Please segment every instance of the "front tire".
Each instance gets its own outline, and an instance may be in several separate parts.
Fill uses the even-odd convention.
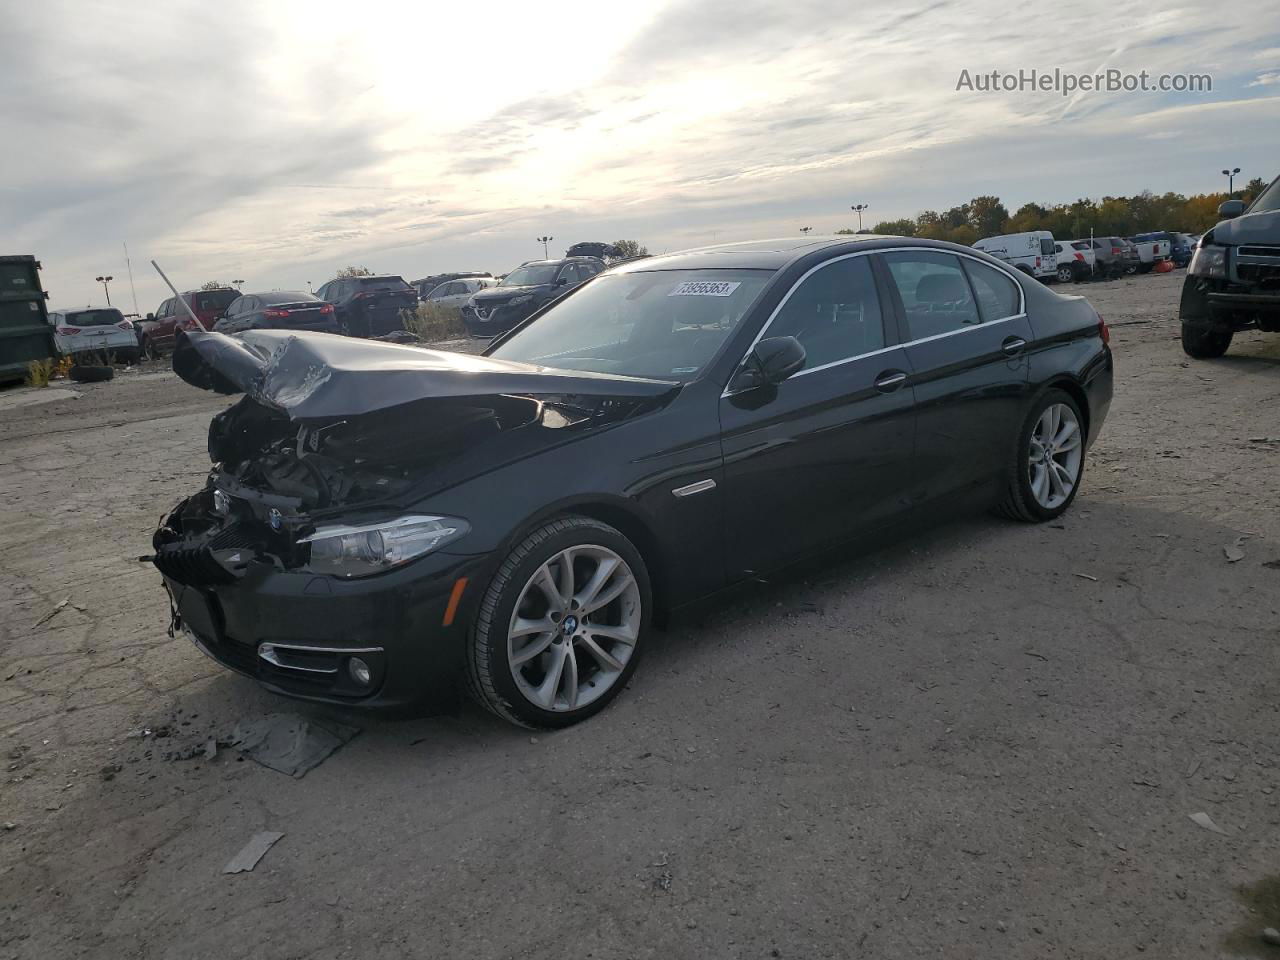
[[[1070,265],[1058,265],[1056,272],[1056,277],[1059,283],[1069,283],[1075,280],[1075,273]]]
[[[577,723],[602,710],[623,689],[635,668],[651,618],[652,592],[645,562],[631,542],[613,527],[590,518],[571,516],[549,522],[522,539],[503,562],[484,595],[467,647],[466,666],[471,695],[482,705],[512,723],[533,728],[561,728]]]
[[[1067,510],[1078,492],[1084,465],[1085,420],[1075,400],[1067,392],[1055,388],[1047,391],[1033,404],[1019,434],[1012,462],[1008,467],[1005,491],[996,511],[1008,518],[1025,522],[1045,522],[1056,518]]]
[[[1210,324],[1198,323],[1191,323],[1184,321],[1181,325],[1181,342],[1185,353],[1192,358],[1201,359],[1211,359],[1223,356],[1229,347],[1233,337],[1233,331]]]

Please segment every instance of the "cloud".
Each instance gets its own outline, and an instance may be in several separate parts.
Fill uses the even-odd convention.
[[[500,271],[540,251],[531,238],[550,233],[565,241],[637,235],[654,250],[813,225],[819,230],[839,228],[855,199],[888,219],[994,192],[1008,203],[1142,189],[1206,190],[1224,136],[1241,166],[1269,177],[1275,149],[1266,122],[1278,31],[1265,31],[1267,0],[1240,0],[1229,23],[1202,4],[1176,0],[1155,11],[1086,0],[1056,8],[1051,30],[1037,17],[1019,25],[996,0],[865,0],[679,0],[614,8],[604,17],[583,17],[580,4],[551,0],[537,7],[495,2],[468,9],[367,0],[359,21],[328,1],[172,0],[162,18],[125,0],[47,0],[17,7],[0,38],[0,123],[6,142],[0,212],[13,252],[37,252],[60,302],[97,297],[91,277],[117,266],[121,238],[141,263],[152,255],[193,282],[215,275],[241,275],[260,288],[301,286],[353,261],[416,276],[461,265]],[[1215,73],[1213,95],[971,94],[954,91],[959,70],[1096,70],[1102,64],[1129,71]],[[136,272],[142,309],[161,292],[145,270]]]

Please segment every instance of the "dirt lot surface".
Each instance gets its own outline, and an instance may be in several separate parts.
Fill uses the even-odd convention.
[[[0,958],[205,958],[621,958],[1212,957],[1264,950],[1257,932],[1280,924],[1274,884],[1280,869],[1280,617],[1280,336],[1242,335],[1222,361],[1188,362],[1171,323],[1182,273],[1094,285],[1084,290],[1114,327],[1118,395],[1075,505],[1060,524],[1037,527],[972,516],[867,555],[837,558],[651,637],[645,661],[616,706],[569,732],[529,735],[471,709],[455,717],[392,722],[285,703],[204,659],[186,640],[166,637],[167,606],[154,568],[137,562],[162,511],[203,482],[207,419],[228,401],[186,387],[160,364],[38,404],[22,389],[0,393]],[[345,720],[363,732],[301,780],[221,752],[174,760],[246,717],[279,710]],[[224,876],[223,867],[257,831],[285,833],[252,872]],[[1205,812],[1221,834],[1188,819]]]

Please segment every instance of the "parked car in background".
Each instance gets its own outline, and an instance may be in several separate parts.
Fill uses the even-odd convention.
[[[1171,236],[1166,232],[1151,232],[1137,235],[1129,239],[1136,249],[1138,256],[1138,272],[1145,273],[1150,272],[1158,262],[1171,259]]]
[[[1070,241],[1055,241],[1055,251],[1057,266],[1057,281],[1062,282],[1079,282],[1091,279],[1093,275],[1093,266],[1096,259],[1088,242]]]
[[[412,286],[420,299],[424,299],[439,285],[450,281],[463,279],[482,278],[495,279],[490,272],[471,271],[473,272],[457,272],[437,274],[411,281]]]
[[[334,308],[339,331],[345,335],[365,338],[379,336],[405,328],[400,311],[412,311],[417,307],[418,295],[400,276],[361,276],[333,279],[316,291],[317,297],[331,304]]]
[[[1002,260],[1027,275],[1044,280],[1054,280],[1058,278],[1055,239],[1049,231],[1032,231],[1022,233],[989,237],[978,240],[973,247]]]
[[[1180,302],[1181,338],[1185,353],[1196,358],[1214,358],[1226,352],[1236,331],[1254,329],[1280,334],[1280,178],[1275,179],[1247,208],[1241,200],[1227,200],[1217,210],[1224,219],[1201,237],[1187,271]]]
[[[1188,265],[1193,254],[1198,238],[1185,233],[1175,232],[1171,234],[1171,257],[1176,267],[1184,267]]]
[[[309,293],[300,291],[273,291],[269,292],[244,294],[230,304],[225,314],[213,327],[217,332],[234,333],[257,329],[315,330],[321,332],[338,333],[334,306]]]
[[[302,333],[248,331],[238,352],[217,332],[185,337],[173,368],[193,385],[246,393],[210,424],[208,480],[158,525],[152,560],[164,578],[174,623],[210,656],[277,693],[347,707],[447,706],[462,687],[497,716],[531,727],[564,727],[596,714],[625,688],[652,637],[651,625],[667,612],[843,544],[988,507],[1023,522],[1050,522],[1069,509],[1112,399],[1113,371],[1106,326],[1086,298],[1060,296],[990,256],[952,244],[897,236],[819,241],[803,238],[726,245],[636,261],[579,286],[478,357]]]
[[[154,313],[148,313],[146,318],[136,323],[139,350],[142,356],[149,359],[172,350],[178,330],[189,330],[198,328],[177,297],[164,300]],[[228,287],[209,290],[187,291],[180,295],[206,329],[211,330],[230,304],[241,295],[236,289]]]
[[[557,260],[529,261],[512,271],[496,286],[477,292],[463,309],[463,321],[472,336],[483,338],[496,336],[513,328],[546,304],[594,277],[605,269],[604,261],[594,257],[576,257]]]
[[[1105,277],[1113,279],[1126,274],[1135,272],[1137,264],[1137,254],[1132,244],[1123,238],[1113,236],[1109,237],[1097,237],[1080,241],[1090,244],[1095,256],[1096,270]]]
[[[136,360],[140,354],[139,343],[133,322],[125,318],[120,310],[108,307],[51,311],[48,320],[53,327],[55,347],[60,355],[67,356],[90,352],[113,355],[119,360]]]
[[[492,278],[472,278],[470,279],[451,280],[440,284],[421,299],[423,302],[439,307],[460,309],[471,300],[472,296],[480,290],[497,285],[498,281]]]

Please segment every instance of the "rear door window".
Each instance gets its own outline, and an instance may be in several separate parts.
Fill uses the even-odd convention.
[[[950,254],[920,251],[883,254],[904,307],[910,340],[918,340],[957,331],[981,322],[969,283],[957,257]]]
[[[985,323],[1017,315],[1021,312],[1021,296],[1017,283],[1005,273],[988,265],[962,258],[963,267],[971,282],[977,301],[981,318]]]
[[[805,370],[821,367],[883,348],[886,342],[881,309],[869,261],[864,255],[835,261],[819,268],[790,293],[766,331],[765,336],[793,336],[804,346],[806,353]]]

